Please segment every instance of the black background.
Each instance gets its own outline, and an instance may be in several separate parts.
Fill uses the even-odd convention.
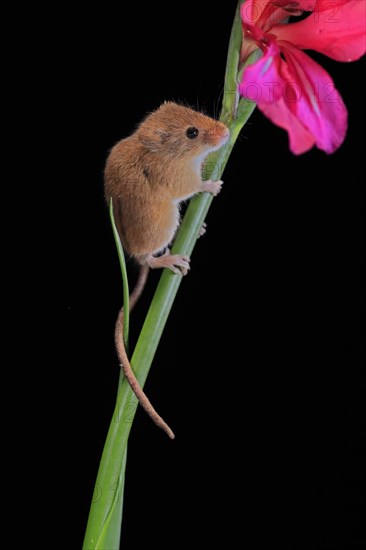
[[[363,231],[364,207],[364,89],[360,79],[365,61],[345,65],[313,54],[331,74],[349,109],[349,130],[342,148],[331,156],[315,149],[297,158],[288,151],[287,135],[256,111],[239,138],[223,176],[225,184],[207,216],[207,232],[194,249],[189,275],[183,280],[144,390],[177,435],[172,443],[139,408],[129,441],[122,539],[122,548],[134,548],[147,544],[161,548],[220,545],[225,548],[244,547],[252,539],[271,547],[340,548],[342,544],[366,542],[360,528],[362,467],[361,408],[363,391],[361,317],[364,310]],[[36,481],[38,489],[59,501],[60,513],[50,517],[49,528],[55,533],[72,533],[76,548],[82,545],[97,470],[114,405],[119,372],[113,344],[113,330],[122,295],[118,263],[103,194],[103,168],[110,146],[133,131],[139,119],[166,99],[183,100],[215,116],[219,112],[228,42],[236,2],[224,2],[222,6],[188,1],[180,4],[154,2],[118,10],[105,3],[80,15],[69,9],[49,18],[36,52],[31,55],[33,82],[42,81],[33,117],[43,119],[44,137],[36,143],[40,153],[33,168],[39,183],[38,199],[45,207],[33,268],[43,301],[41,327],[33,344],[37,360],[36,381],[48,387],[41,400],[48,420],[52,421],[52,438],[45,437],[50,456],[39,460],[54,473]],[[160,275],[154,271],[132,318],[131,339],[134,344]],[[129,263],[131,285],[138,271]]]

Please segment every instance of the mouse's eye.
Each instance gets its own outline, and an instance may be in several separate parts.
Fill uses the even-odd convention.
[[[189,139],[194,139],[198,136],[199,132],[199,130],[195,127],[190,127],[186,130],[186,134]]]

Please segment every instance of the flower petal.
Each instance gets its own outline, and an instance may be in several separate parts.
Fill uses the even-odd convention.
[[[257,103],[261,103],[261,101],[270,102],[276,101],[280,99],[282,95],[282,80],[279,74],[279,69],[278,64],[281,60],[280,55],[280,50],[276,43],[272,42],[264,55],[255,63],[246,67],[243,74],[243,79],[239,86],[239,91],[241,95]]]
[[[347,129],[347,110],[340,95],[336,89],[332,79],[324,69],[303,52],[289,43],[281,44],[281,50],[287,62],[289,73],[298,87],[300,93],[296,101],[289,105],[292,111],[316,139],[316,146],[328,153],[334,152],[342,143],[345,137]],[[288,98],[284,97],[285,101],[289,104]]]
[[[264,30],[268,30],[272,26],[286,19],[291,15],[295,15],[304,11],[313,11],[317,9],[318,3],[325,0],[246,0],[241,7],[241,17],[244,24],[251,26],[255,24]],[[349,0],[334,0],[334,2],[346,2]],[[326,0],[329,8],[329,0]]]
[[[316,140],[298,119],[284,99],[296,100],[296,96],[289,78],[284,77],[287,70],[286,62],[281,58],[279,48],[273,41],[264,56],[254,64],[247,67],[244,72],[242,81],[239,87],[240,94],[257,103],[260,110],[276,125],[288,131],[290,149],[295,154],[301,154],[313,147]]]
[[[273,0],[246,0],[242,5],[240,9],[241,14],[241,18],[244,23],[250,26],[256,23],[262,14],[265,9]]]
[[[366,45],[366,0],[318,0],[318,4],[314,12],[301,22],[284,25],[276,25],[270,30],[280,40],[285,40],[302,49],[310,49],[315,50],[339,61],[352,61],[358,59],[365,53]]]
[[[291,111],[286,104],[282,97],[278,102],[268,103],[263,102],[258,105],[259,110],[276,125],[286,130],[287,130],[289,138],[289,146],[292,153],[299,155],[311,149],[315,145],[316,141],[309,131],[306,129]]]
[[[309,149],[314,145],[328,153],[334,152],[343,142],[347,128],[347,111],[341,97],[335,88],[334,84],[327,72],[304,53],[286,42],[278,43],[272,41],[263,57],[254,64],[249,66],[244,70],[242,82],[239,87],[240,93],[258,104],[259,109],[277,125],[287,130],[289,134],[290,148],[295,154],[299,154]],[[281,57],[280,52],[285,56],[285,60]]]

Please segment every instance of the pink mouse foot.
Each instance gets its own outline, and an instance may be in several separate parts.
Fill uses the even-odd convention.
[[[149,256],[146,261],[147,265],[152,269],[159,268],[168,268],[176,274],[186,275],[190,267],[190,257],[186,255],[182,255],[176,254],[174,255],[170,254],[170,250],[168,248],[163,255],[157,257],[153,256]]]

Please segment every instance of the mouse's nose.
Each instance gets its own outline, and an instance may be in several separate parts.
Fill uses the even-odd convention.
[[[227,139],[229,139],[230,135],[230,131],[228,127],[225,126],[224,134],[224,138]]]
[[[221,140],[220,140],[222,144],[226,143],[229,140],[230,134],[229,128],[223,124],[221,124],[220,127],[221,132],[220,133]]]

